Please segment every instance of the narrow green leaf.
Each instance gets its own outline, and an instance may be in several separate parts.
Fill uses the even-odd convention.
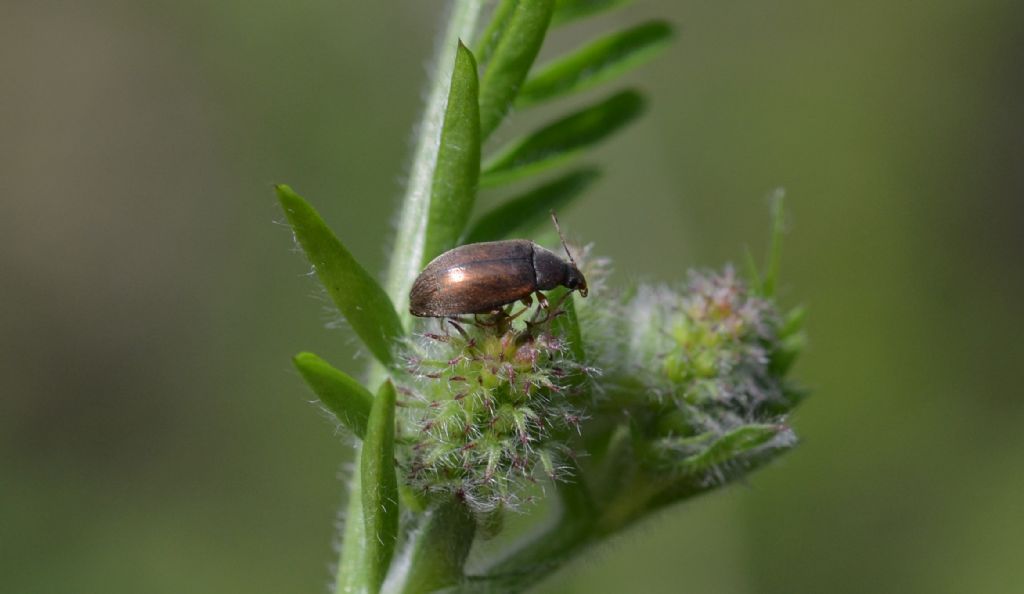
[[[579,19],[586,17],[605,11],[621,7],[629,3],[632,0],[557,0],[554,13],[552,19],[552,26],[561,26]]]
[[[797,439],[790,429],[782,426],[755,425],[742,427],[722,437],[704,454],[698,454],[695,466],[688,469],[694,472],[679,477],[653,501],[651,509],[670,503],[687,499],[715,489],[734,480],[748,476],[796,446]],[[729,457],[728,449],[743,449]],[[726,458],[732,463],[724,464],[715,462]],[[701,471],[714,465],[714,473]]]
[[[404,335],[401,323],[388,296],[376,281],[352,256],[326,225],[318,213],[289,187],[280,184],[276,187],[278,197],[298,241],[335,304],[372,354],[382,363],[389,366],[395,364],[391,348]]]
[[[778,332],[778,346],[770,355],[770,369],[772,373],[783,378],[789,371],[801,352],[805,349],[807,342],[806,334],[803,329],[806,312],[805,308],[797,306],[787,313]]]
[[[462,243],[470,243],[518,237],[530,237],[537,228],[545,224],[550,225],[549,211],[554,210],[559,213],[599,177],[600,171],[596,167],[576,170],[509,200],[481,216],[470,228]]]
[[[559,287],[548,293],[549,300],[553,302],[560,302],[563,313],[553,320],[552,324],[556,333],[568,342],[568,347],[574,361],[582,365],[586,362],[586,355],[584,343],[575,307],[576,292],[563,287]]]
[[[799,333],[783,339],[778,349],[771,354],[770,367],[771,372],[780,377],[784,377],[790,370],[795,363],[799,356],[806,347],[807,342],[805,334]]]
[[[650,60],[668,45],[673,35],[671,25],[661,21],[654,21],[604,37],[546,65],[524,83],[516,100],[517,107],[526,107],[554,98],[586,90],[616,77]]]
[[[480,167],[480,128],[476,63],[470,51],[460,42],[454,67],[441,137],[438,158],[434,173],[422,264],[424,265],[441,253],[455,246],[467,223],[474,205]]]
[[[804,327],[807,311],[804,306],[797,306],[787,311],[784,317],[779,332],[780,337],[788,337],[802,332]]]
[[[346,427],[361,439],[365,436],[367,422],[374,396],[357,381],[343,372],[335,368],[318,356],[309,352],[302,352],[293,357],[293,363],[323,405]]]
[[[422,269],[423,252],[430,207],[433,178],[440,146],[439,140],[444,121],[451,81],[451,73],[454,68],[460,39],[472,39],[477,31],[484,5],[484,0],[461,0],[451,3],[447,25],[442,33],[437,55],[432,61],[435,65],[429,82],[424,110],[415,135],[412,161],[409,168],[405,193],[400,203],[395,224],[395,231],[389,264],[384,285],[406,329],[411,326],[413,317],[408,308],[409,290]]]
[[[479,67],[485,69],[489,61],[506,30],[519,0],[502,0],[491,14],[489,23],[481,37],[476,53]]]
[[[773,441],[781,434],[788,434],[788,427],[776,425],[752,424],[741,426],[717,438],[699,453],[690,456],[678,462],[678,468],[685,473],[690,475],[707,471],[714,467],[746,455]],[[792,442],[778,445],[794,445]]]
[[[362,489],[362,506],[364,525],[364,582],[367,592],[374,593],[378,592],[387,572],[393,555],[398,532],[399,512],[398,508],[399,496],[395,467],[394,448],[396,391],[389,379],[381,387],[373,403],[361,454],[360,469]]]
[[[553,12],[554,0],[519,0],[507,23],[490,59],[480,85],[480,104],[481,138],[486,139],[499,125],[509,110],[541,47]]]
[[[618,93],[607,99],[555,122],[513,143],[485,165],[481,186],[493,186],[509,183],[554,167],[578,155],[582,150],[598,143],[623,127],[641,114],[646,103],[637,91],[627,90]]]

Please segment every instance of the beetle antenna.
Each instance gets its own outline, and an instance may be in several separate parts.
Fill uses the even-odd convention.
[[[552,219],[555,226],[560,239],[560,241],[571,263],[576,267],[576,263],[571,253],[568,248],[558,220],[554,210],[553,209],[549,211]]]

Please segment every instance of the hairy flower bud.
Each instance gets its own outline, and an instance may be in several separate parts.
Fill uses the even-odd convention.
[[[516,506],[522,499],[524,484],[533,481],[538,467],[554,479],[563,473],[561,462],[573,454],[557,435],[568,430],[577,431],[581,415],[570,403],[569,375],[579,366],[571,360],[565,340],[556,334],[550,319],[526,325],[501,316],[470,325],[447,321],[445,334],[421,334],[409,359],[411,381],[403,386],[403,402],[409,417],[407,441],[411,443],[403,463],[409,485],[428,494],[449,493],[461,498],[477,513]]]
[[[751,290],[729,267],[722,272],[692,272],[682,291],[662,286],[641,286],[622,308],[624,322],[630,335],[626,373],[637,375],[646,389],[637,414],[637,425],[650,447],[647,453],[650,462],[686,473],[705,473],[709,481],[720,475],[722,466],[758,453],[761,449],[787,447],[795,442],[792,432],[783,425],[783,413],[795,404],[794,391],[787,387],[779,367],[772,362],[794,341],[782,331],[782,316],[773,302]],[[798,326],[785,330],[791,335],[799,332]],[[787,350],[790,362],[795,353]]]

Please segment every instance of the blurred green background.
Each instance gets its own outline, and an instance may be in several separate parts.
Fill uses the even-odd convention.
[[[0,591],[21,594],[64,592],[136,593],[323,592],[329,582],[335,519],[344,497],[339,475],[352,448],[313,407],[288,358],[298,350],[311,349],[355,373],[364,364],[348,331],[323,329],[331,317],[281,221],[270,184],[285,181],[309,198],[368,268],[383,267],[432,49],[446,4],[423,0],[394,2],[178,0],[72,2],[5,0],[0,20],[0,177],[4,184],[0,235]],[[650,114],[596,155],[609,171],[587,200],[561,215],[571,234],[614,259],[617,279],[674,280],[689,266],[718,266],[767,243],[769,192],[786,187],[791,231],[785,246],[783,301],[809,305],[811,343],[795,374],[814,394],[792,419],[804,445],[748,482],[659,515],[548,582],[543,592],[615,593],[1024,592],[1024,394],[1021,390],[1024,190],[1024,3],[1008,0],[813,2],[639,0],[632,8],[554,33],[546,56],[600,31],[660,15],[679,26],[679,40],[662,59],[629,77],[653,99]]]

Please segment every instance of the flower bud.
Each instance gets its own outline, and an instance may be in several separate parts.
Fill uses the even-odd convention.
[[[412,444],[402,462],[408,483],[425,494],[448,494],[457,496],[478,513],[517,506],[522,500],[525,485],[534,481],[538,469],[557,479],[564,471],[560,461],[573,454],[558,435],[576,431],[581,415],[569,402],[571,395],[567,378],[578,366],[571,359],[564,340],[553,331],[552,317],[538,308],[531,323],[510,320],[507,315],[481,316],[478,323],[446,322],[444,334],[420,334],[409,358],[410,379],[403,387],[403,402],[408,413],[407,441]]]
[[[799,344],[799,325],[783,330],[783,319],[774,303],[751,290],[729,267],[721,272],[691,272],[683,290],[660,286],[641,286],[622,308],[622,317],[630,336],[626,372],[637,377],[646,390],[639,398],[636,425],[648,444],[647,462],[686,473],[704,473],[709,480],[721,474],[722,467],[767,448],[790,447],[795,441],[791,431],[782,424],[782,412],[790,408],[793,391],[786,386],[783,376],[796,354],[793,346]]]

